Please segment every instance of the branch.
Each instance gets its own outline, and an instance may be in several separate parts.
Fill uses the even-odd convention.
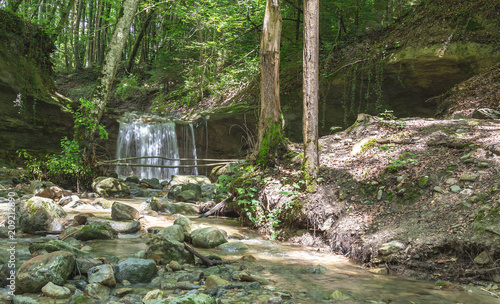
[[[234,197],[231,194],[231,196],[217,204],[215,206],[205,213],[199,216],[198,218],[205,218],[220,210],[220,209],[224,208],[227,203],[232,201]]]

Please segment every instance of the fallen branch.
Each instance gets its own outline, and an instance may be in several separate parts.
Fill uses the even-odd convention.
[[[234,197],[232,195],[229,197],[217,204],[215,206],[205,213],[199,216],[199,218],[204,218],[209,216],[213,214],[223,208],[227,203],[232,201]]]
[[[234,261],[226,261],[216,260],[212,260],[204,256],[195,250],[186,243],[184,241],[184,246],[186,249],[187,250],[195,256],[198,257],[203,264],[210,267],[211,266],[234,263],[232,262]]]

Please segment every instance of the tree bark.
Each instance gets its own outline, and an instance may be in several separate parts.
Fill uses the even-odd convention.
[[[307,175],[306,182],[313,184],[317,177],[319,165],[318,142],[318,110],[319,86],[319,0],[304,0],[304,41],[303,64],[303,96],[304,100],[303,104],[304,108],[303,119],[304,157],[304,168]]]
[[[257,148],[255,158],[258,165],[269,165],[269,160],[276,156],[278,148],[282,141],[282,117],[280,105],[279,86],[280,41],[281,36],[282,20],[280,10],[280,4],[279,0],[267,0],[261,39],[260,54],[261,81],[260,92],[260,109]]]
[[[90,119],[94,119],[98,123],[102,116],[110,94],[111,88],[116,72],[129,32],[130,27],[139,3],[139,0],[125,0],[123,4],[123,14],[119,19],[116,25],[101,71],[94,90],[92,94],[91,101],[95,108],[90,109],[86,114]],[[81,130],[77,130],[77,134],[83,142],[83,144],[92,142],[94,138],[97,124],[94,124],[91,130],[84,128]]]
[[[59,23],[57,25],[55,30],[54,31],[54,40],[57,40],[58,36],[61,34],[62,30],[68,19],[69,14],[73,6],[74,6],[75,0],[70,0],[70,1],[66,8],[61,14]]]
[[[84,69],[82,63],[80,59],[80,20],[81,20],[83,0],[78,0],[75,4],[74,12],[73,27],[74,32],[73,33],[73,48],[75,65],[75,69],[78,70]]]
[[[128,63],[127,68],[128,73],[131,73],[134,61],[144,36],[155,12],[155,7],[151,8],[144,21],[144,23],[140,33],[139,34],[136,40],[130,55]]]

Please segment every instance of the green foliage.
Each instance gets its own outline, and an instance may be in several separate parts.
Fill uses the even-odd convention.
[[[385,120],[395,120],[398,118],[394,115],[394,111],[392,110],[385,109],[384,112],[379,113],[378,116],[382,117]]]
[[[79,130],[84,129],[89,130],[87,131],[97,130],[101,139],[108,139],[108,133],[103,125],[98,123],[97,119],[93,116],[89,116],[88,113],[90,113],[96,109],[96,105],[90,101],[85,99],[80,99],[80,108],[74,111],[68,103],[66,111],[70,112],[73,116],[74,120],[74,126],[75,130]]]
[[[416,162],[416,158],[420,156],[420,155],[405,151],[396,159],[391,159],[390,165],[386,166],[386,167],[384,171],[387,172],[393,172],[393,173],[397,172],[408,164],[412,164]]]
[[[115,96],[121,99],[127,99],[127,98],[132,96],[138,93],[136,92],[140,90],[139,85],[139,83],[137,79],[137,76],[131,75],[128,76],[123,78],[122,79],[118,85],[116,90],[115,92]]]

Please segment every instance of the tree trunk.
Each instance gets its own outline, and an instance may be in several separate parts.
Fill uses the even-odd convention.
[[[129,32],[129,30],[140,0],[125,0],[123,4],[123,14],[119,19],[117,23],[109,45],[109,48],[106,54],[102,68],[90,101],[95,106],[87,111],[86,116],[95,122],[90,130],[84,127],[77,131],[77,136],[83,145],[93,142],[97,126],[102,116],[110,94],[111,88],[116,72]]]
[[[257,148],[255,157],[257,165],[269,166],[269,161],[277,156],[278,149],[282,142],[282,117],[280,105],[279,86],[280,43],[282,23],[279,0],[267,0],[261,39],[260,54],[261,81],[260,92],[260,109]]]
[[[78,70],[84,69],[82,63],[80,59],[80,23],[82,12],[82,8],[83,0],[78,0],[75,4],[73,24],[73,31],[74,29],[73,36],[73,48],[75,64],[75,69]]]
[[[74,6],[75,0],[70,0],[70,1],[66,8],[62,13],[60,17],[60,20],[55,30],[54,31],[54,39],[55,41],[60,34],[61,34],[62,30],[68,19],[69,14],[73,6]]]
[[[136,40],[130,55],[127,67],[128,74],[129,73],[133,72],[132,71],[133,64],[142,40],[144,36],[155,12],[155,8],[151,8],[149,13],[147,15],[140,33],[139,34]]]
[[[304,0],[304,41],[303,64],[303,96],[304,100],[303,127],[304,149],[304,167],[306,175],[306,183],[313,184],[317,177],[319,165],[318,142],[318,110],[319,88],[319,74],[318,70],[319,64],[319,0]]]

